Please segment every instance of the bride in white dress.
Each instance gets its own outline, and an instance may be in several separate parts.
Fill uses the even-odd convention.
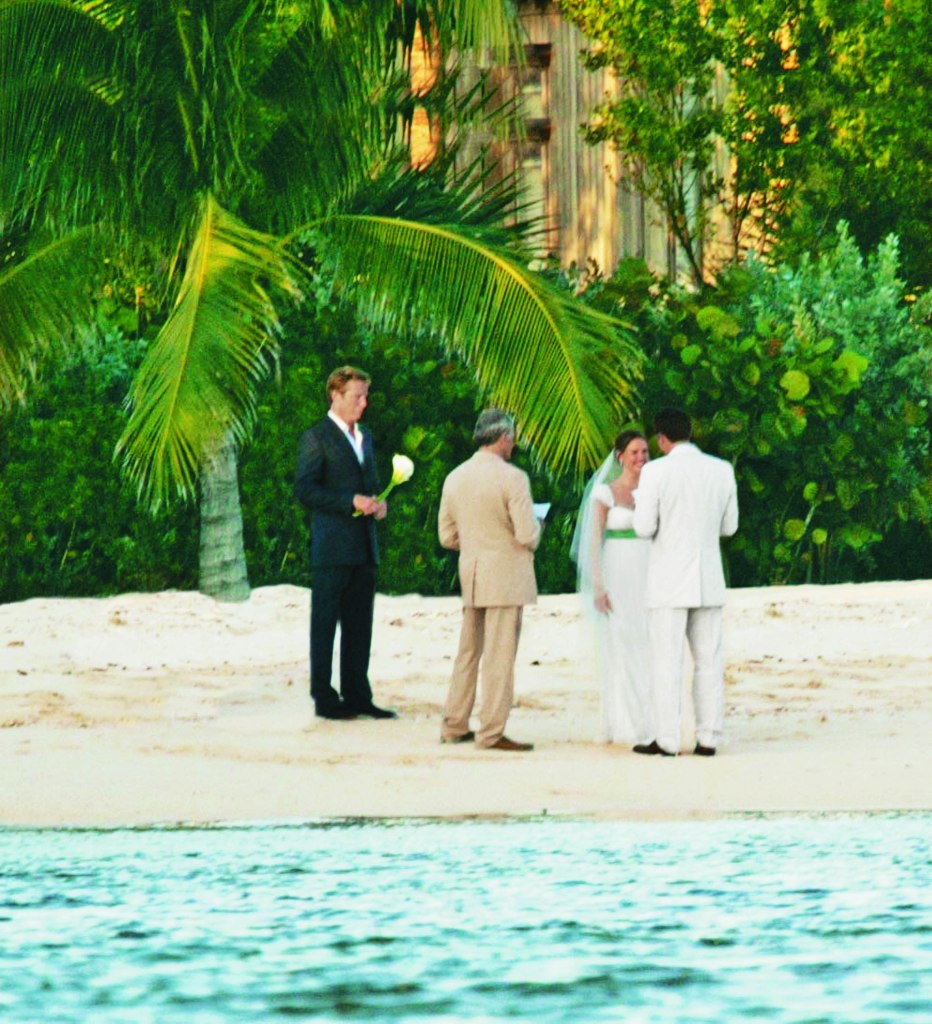
[[[654,737],[646,592],[646,582],[649,541],[638,539],[633,530],[633,511],[641,469],[649,458],[647,440],[637,431],[625,431],[616,438],[615,448],[589,484],[580,511],[574,548],[579,570],[579,589],[588,607],[595,612],[601,677],[603,737],[606,742],[632,744],[649,742]]]

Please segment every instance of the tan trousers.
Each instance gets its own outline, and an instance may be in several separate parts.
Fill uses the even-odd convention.
[[[521,630],[523,606],[505,606],[484,608],[464,607],[459,645],[443,715],[442,739],[449,740],[464,735],[469,729],[469,720],[475,702],[480,661],[482,665],[482,694],[476,743],[480,747],[489,747],[502,737],[513,701],[514,689],[514,664]]]

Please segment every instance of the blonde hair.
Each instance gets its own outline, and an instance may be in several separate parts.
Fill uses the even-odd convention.
[[[334,391],[342,393],[350,381],[357,380],[368,384],[372,381],[370,375],[362,370],[349,365],[345,365],[337,368],[330,374],[327,380],[326,391],[327,400],[331,402],[331,396]]]

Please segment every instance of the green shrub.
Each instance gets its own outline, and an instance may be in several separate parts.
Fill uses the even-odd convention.
[[[607,289],[620,288],[628,311],[637,313],[651,366],[643,391],[645,410],[672,403],[691,410],[700,446],[734,462],[739,483],[742,527],[727,545],[731,585],[850,580],[931,574],[928,401],[932,353],[929,329],[910,314],[897,273],[897,246],[891,238],[865,264],[842,224],[835,249],[817,260],[802,260],[797,268],[767,266],[753,261],[725,276],[716,290],[699,295],[672,288],[648,302],[637,270],[628,264]],[[906,545],[915,556],[904,564],[900,554]],[[624,291],[626,281],[641,282],[636,290]]]
[[[28,404],[5,415],[0,443],[0,600],[7,602],[39,595],[81,596],[195,586],[197,564],[197,518],[192,508],[173,508],[153,517],[139,511],[132,489],[122,481],[112,455],[125,418],[122,404],[131,375],[141,356],[142,346],[112,329],[97,339],[88,339],[73,355],[48,365],[29,393]]]
[[[842,227],[835,252],[792,268],[752,262],[726,276],[715,289],[699,295],[664,286],[640,261],[624,261],[611,278],[595,280],[587,299],[636,323],[650,366],[641,394],[646,423],[661,405],[681,404],[694,414],[698,443],[736,464],[741,512],[740,532],[726,545],[731,585],[931,576],[929,452],[930,298],[908,305],[897,272],[897,245],[889,240],[865,263]],[[326,412],[325,380],[330,370],[344,361],[361,365],[374,376],[366,421],[376,437],[382,480],[389,480],[392,453],[403,452],[415,461],[414,478],[394,492],[381,534],[380,591],[391,593],[456,594],[456,555],[439,548],[435,521],[444,476],[472,453],[471,431],[482,402],[470,371],[423,339],[399,339],[368,329],[351,311],[325,302],[290,315],[278,370],[261,388],[255,437],[240,454],[240,480],[246,552],[252,586],[310,583],[307,517],[292,495],[298,438]],[[197,584],[198,516],[195,506],[176,506],[152,516],[138,506],[112,457],[124,421],[123,400],[145,345],[111,326],[68,358],[47,366],[23,406],[6,415],[0,440],[0,601],[43,595],[94,595],[136,590],[193,589]],[[535,564],[541,593],[570,592],[576,583],[569,551],[580,495],[573,481],[548,479],[518,450],[515,463],[530,472],[535,499],[553,502]]]
[[[381,480],[390,480],[392,453],[406,453],[416,463],[413,478],[391,494],[389,517],[380,525],[381,562],[378,587],[384,593],[457,594],[456,554],[442,549],[437,539],[437,515],[445,475],[474,452],[471,433],[482,403],[473,376],[463,365],[443,355],[433,343],[417,339],[401,339],[368,329],[349,309],[326,306],[318,311],[308,308],[295,312],[287,321],[280,376],[263,386],[258,424],[253,441],[241,454],[241,481],[245,536],[251,583],[256,586],[280,582],[310,585],[308,520],[293,496],[293,479],[298,440],[303,431],[326,413],[325,381],[331,369],[344,363],[359,365],[373,376],[369,405],[363,421],[375,437]],[[542,589],[552,592],[572,588],[574,579],[567,554],[570,510],[575,511],[575,493],[560,488],[536,471],[519,449],[514,462],[530,473],[536,499],[556,501],[559,493],[567,494],[562,515],[556,506],[537,557],[537,573]]]

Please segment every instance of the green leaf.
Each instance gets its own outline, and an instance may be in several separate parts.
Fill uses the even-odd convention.
[[[702,354],[702,347],[696,344],[692,344],[685,347],[680,353],[680,358],[684,365],[691,366],[695,364]]]
[[[806,397],[810,390],[810,380],[808,376],[805,372],[798,370],[788,370],[780,379],[779,384],[786,391],[788,399],[792,401],[798,401]]]
[[[741,372],[742,379],[751,386],[755,386],[759,383],[761,376],[761,371],[759,365],[755,363],[748,363],[743,368]]]
[[[730,439],[739,439],[746,440],[748,428],[749,418],[747,414],[741,410],[733,407],[717,410],[712,419],[712,427],[715,433]]]
[[[833,365],[838,370],[842,371],[848,383],[856,386],[860,381],[862,375],[869,365],[869,359],[851,350],[845,350],[834,360]]]
[[[763,314],[758,314],[755,319],[755,332],[759,337],[764,338],[769,337],[772,331],[772,326],[770,317]]]
[[[799,437],[805,432],[808,422],[806,414],[802,407],[793,407],[793,408],[782,411],[778,419],[780,426],[786,437]]]
[[[862,489],[858,481],[841,478],[837,483],[836,491],[840,504],[846,512],[855,507],[858,503]]]
[[[806,501],[810,503],[815,503],[818,497],[819,491],[819,486],[816,482],[810,481],[805,486],[803,490],[803,496]]]
[[[766,486],[757,473],[752,469],[746,466],[742,475],[742,479],[754,494],[760,494],[764,492]]]
[[[784,537],[791,542],[795,542],[801,539],[804,535],[806,531],[806,525],[804,521],[797,518],[785,521],[783,529]]]
[[[855,450],[855,441],[849,434],[841,433],[836,436],[830,447],[831,458],[837,464],[841,463]]]
[[[812,532],[811,536],[814,544],[819,547],[823,546],[827,542],[828,536],[828,532],[823,528],[815,528]]]
[[[710,334],[717,343],[729,338],[736,337],[740,332],[740,325],[734,317],[718,307],[714,306],[705,306],[697,312],[696,319],[700,328]]]
[[[883,539],[881,535],[864,524],[854,523],[856,524],[847,524],[838,530],[836,536],[840,542],[855,550],[860,550]]]
[[[772,443],[762,436],[757,436],[754,441],[754,447],[758,455],[767,455],[771,453],[773,449]]]

